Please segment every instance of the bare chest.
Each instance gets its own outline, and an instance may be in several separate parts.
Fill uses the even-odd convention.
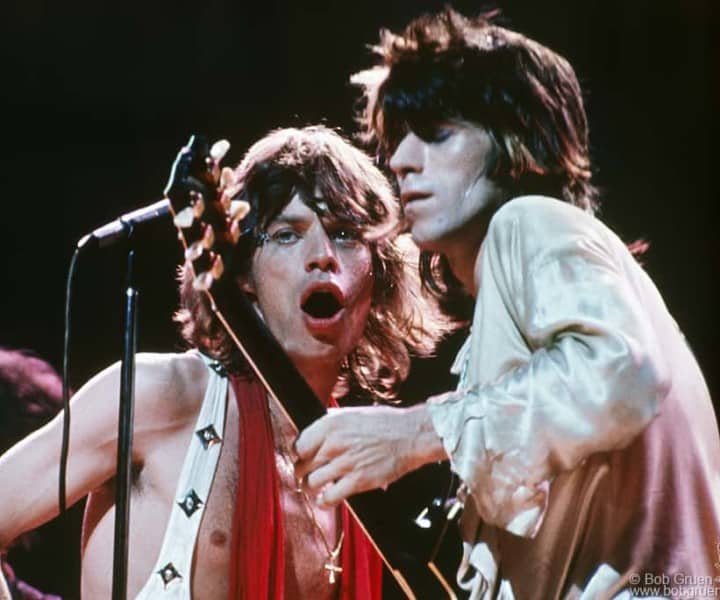
[[[340,579],[338,542],[341,530],[337,509],[321,510],[297,488],[291,463],[284,449],[296,435],[290,423],[280,424],[275,416],[272,421],[275,442],[274,457],[280,488],[280,500],[283,518],[285,571],[284,578],[285,596],[289,598],[312,598],[318,600],[330,600],[338,597]],[[223,446],[216,474],[199,533],[193,564],[193,597],[227,598],[232,551],[232,532],[238,483],[243,476],[238,467],[239,437],[237,406],[232,394],[228,406]],[[239,488],[253,493],[252,481]]]
[[[133,598],[152,578],[161,576],[157,566],[166,563],[162,550],[163,541],[169,532],[171,511],[184,492],[177,487],[182,464],[195,433],[195,419],[188,418],[188,422],[172,431],[167,431],[147,449],[132,488],[130,512],[128,578],[128,595]],[[212,599],[227,598],[234,499],[237,477],[236,461],[237,443],[237,419],[228,413],[223,444],[209,498],[200,498],[204,505],[204,513],[196,539],[188,538],[190,552],[195,541],[190,578],[194,597]],[[86,509],[84,529],[83,576],[83,597],[109,597],[111,579],[107,574],[112,571],[113,525],[115,517],[114,496],[114,485],[110,482],[90,496]],[[187,578],[188,573],[180,573],[180,577]]]
[[[341,524],[338,509],[319,509],[311,498],[298,489],[286,448],[295,435],[294,429],[288,423],[281,423],[275,415],[273,421],[273,430],[276,442],[275,461],[280,483],[280,498],[283,514],[285,545],[285,595],[290,598],[312,598],[321,600],[338,598],[341,573],[339,568],[342,543]]]
[[[338,543],[341,529],[337,509],[323,510],[297,491],[291,462],[283,450],[296,435],[288,423],[279,428],[276,418],[273,423],[275,442],[274,459],[279,477],[281,507],[283,515],[286,597],[328,600],[338,597],[340,580]],[[177,485],[181,465],[194,435],[195,424],[194,420],[164,438],[147,456],[132,494],[131,515],[129,581],[128,590],[137,593],[153,574],[153,565],[160,559],[161,549],[172,507],[177,500]],[[207,499],[193,554],[191,579],[193,598],[228,598],[232,551],[233,523],[238,482],[243,475],[238,468],[238,417],[236,405],[232,395],[228,402],[223,444],[210,494]],[[106,572],[111,563],[112,525],[114,518],[113,497],[109,490],[91,499],[86,517],[87,533],[84,562],[84,589],[88,597],[105,595],[109,581],[99,575]],[[240,488],[253,492],[252,482]]]

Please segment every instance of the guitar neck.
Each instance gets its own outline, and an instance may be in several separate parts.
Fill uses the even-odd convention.
[[[289,418],[300,431],[325,414],[326,410],[306,381],[289,358],[277,340],[269,330],[248,298],[229,277],[216,282],[214,289],[216,298],[221,298],[233,308],[227,311],[219,310],[215,314],[227,323],[226,328],[253,371],[268,391],[280,404]],[[219,309],[218,305],[213,298],[214,305]]]

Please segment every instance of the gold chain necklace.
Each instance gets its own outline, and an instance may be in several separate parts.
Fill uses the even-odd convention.
[[[301,496],[303,505],[307,514],[323,545],[326,555],[326,559],[323,567],[328,573],[328,583],[332,585],[336,583],[336,576],[342,575],[343,567],[338,564],[340,554],[344,540],[345,533],[342,529],[337,543],[333,549],[328,540],[322,527],[318,522],[311,501],[306,492],[302,487],[302,483],[295,478],[294,471],[294,463],[291,458],[291,453],[286,443],[286,439],[282,429],[282,424],[278,422],[278,418],[272,408],[272,399],[268,398],[270,405],[270,414],[279,439],[279,449],[283,461],[287,464],[292,475],[295,481],[295,492]],[[340,524],[342,528],[342,519]]]

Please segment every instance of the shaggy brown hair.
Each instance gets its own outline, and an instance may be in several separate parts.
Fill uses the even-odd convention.
[[[429,354],[438,340],[450,327],[448,321],[440,317],[434,304],[423,295],[417,274],[417,251],[413,254],[411,242],[400,244],[396,236],[398,221],[398,205],[387,179],[373,164],[369,157],[332,130],[321,125],[299,129],[291,128],[273,131],[251,147],[235,172],[236,197],[251,203],[251,217],[243,224],[248,232],[241,240],[235,253],[231,276],[247,276],[252,268],[252,258],[258,245],[263,243],[266,228],[297,193],[309,207],[319,213],[324,210],[339,222],[350,224],[361,232],[371,250],[375,280],[371,308],[366,327],[355,349],[343,362],[343,372],[336,392],[341,394],[350,391],[355,395],[363,391],[376,397],[391,398],[409,370],[409,348],[420,354]],[[186,340],[235,371],[246,371],[248,367],[238,350],[213,315],[205,295],[194,290],[189,269],[181,271],[181,307],[176,316]]]
[[[493,152],[486,173],[513,197],[525,194],[540,194],[558,198],[592,212],[596,206],[597,190],[591,183],[591,170],[588,146],[588,127],[580,86],[572,67],[562,56],[523,35],[490,23],[494,13],[487,13],[476,18],[467,18],[448,8],[436,15],[426,15],[412,21],[399,36],[382,29],[379,45],[373,47],[380,64],[351,77],[351,81],[363,88],[365,103],[358,117],[365,141],[376,143],[381,156],[389,157],[409,129],[425,140],[431,139],[433,130],[438,123],[453,120],[473,123],[485,129],[493,142]],[[439,293],[457,285],[443,257],[423,252],[422,264],[423,280],[430,289]]]

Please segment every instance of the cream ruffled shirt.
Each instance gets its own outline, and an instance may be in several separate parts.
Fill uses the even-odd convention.
[[[477,298],[471,333],[455,363],[462,376],[458,390],[430,400],[433,423],[467,492],[462,527],[466,553],[458,576],[473,598],[580,598],[653,596],[637,587],[655,574],[672,577],[671,585],[689,584],[693,589],[715,575],[720,596],[720,442],[710,396],[696,362],[651,280],[616,235],[591,215],[552,198],[522,197],[505,204],[492,219],[476,264]]]

